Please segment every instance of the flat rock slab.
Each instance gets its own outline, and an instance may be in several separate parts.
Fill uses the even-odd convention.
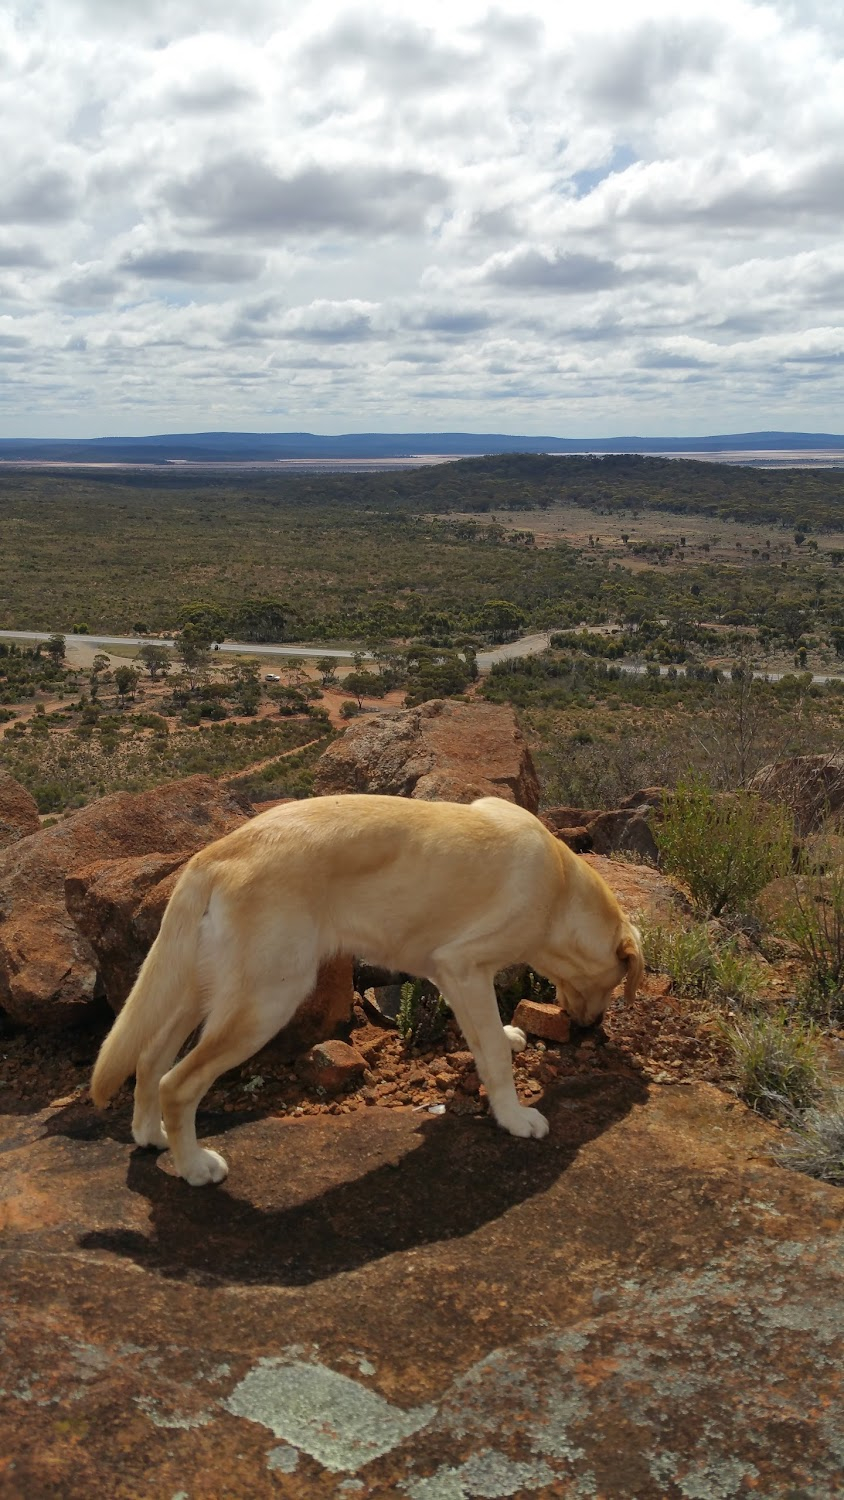
[[[205,1116],[201,1133],[230,1159],[231,1175],[222,1187],[193,1190],[167,1172],[167,1159],[131,1147],[126,1106],[99,1117],[80,1096],[2,1121],[2,1413],[0,1491],[4,1496],[176,1500],[351,1496],[419,1500],[533,1496],[700,1500],[841,1495],[844,1472],[844,1252],[841,1235],[844,1194],[773,1165],[770,1130],[707,1084],[646,1089],[639,1079],[595,1074],[558,1084],[543,1100],[553,1126],[547,1141],[514,1141],[485,1120],[393,1110],[293,1119]]]

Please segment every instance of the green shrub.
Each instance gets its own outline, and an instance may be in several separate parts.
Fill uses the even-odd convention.
[[[844,1093],[838,1091],[825,1103],[807,1111],[803,1119],[794,1124],[791,1137],[777,1152],[778,1159],[785,1165],[827,1182],[844,1186]]]
[[[166,719],[157,714],[149,712],[150,713],[138,713],[133,716],[133,723],[139,728],[148,728],[154,730],[157,734],[166,735],[169,733],[169,727]]]
[[[785,1118],[797,1111],[803,1112],[815,1103],[821,1091],[821,1076],[817,1034],[816,1029],[790,1017],[782,1010],[773,1015],[751,1015],[723,1028],[737,1065],[739,1094],[752,1108],[766,1115]]]
[[[688,928],[645,927],[643,931],[643,947],[647,968],[670,975],[674,991],[679,995],[691,998],[707,998],[721,1002],[742,1005],[750,1003],[759,993],[762,981],[762,968],[754,959],[739,952],[736,940],[732,939],[719,946],[714,945],[705,924],[695,924]]]
[[[450,1013],[448,1006],[439,992],[428,980],[417,979],[402,984],[400,1005],[397,1016],[397,1027],[406,1044],[423,1050],[439,1041],[443,1036]]]
[[[658,927],[653,928],[645,927],[642,934],[644,958],[647,968],[669,975],[677,994],[692,997],[706,995],[711,979],[713,955],[705,926],[696,925],[687,929]]]
[[[763,970],[753,957],[740,954],[735,941],[726,944],[715,953],[713,968],[713,993],[721,1002],[742,1005],[752,1002],[758,995],[761,987]]]
[[[743,791],[717,796],[707,782],[697,778],[679,784],[664,810],[656,832],[662,863],[667,870],[685,881],[696,903],[710,915],[717,916],[726,910],[743,911],[772,879],[784,874],[790,865],[794,830],[788,811]]]
[[[827,875],[816,875],[795,879],[792,901],[781,918],[781,931],[798,947],[805,969],[801,997],[804,1007],[812,1015],[829,1023],[844,1021],[844,870],[839,869]]]

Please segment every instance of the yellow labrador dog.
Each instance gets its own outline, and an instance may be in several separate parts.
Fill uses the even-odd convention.
[[[487,798],[465,805],[369,795],[321,797],[272,809],[194,855],[178,880],[156,940],[96,1063],[90,1090],[97,1105],[105,1105],[132,1071],[136,1076],[133,1134],[137,1144],[171,1149],[178,1173],[194,1186],[222,1181],[228,1172],[223,1157],[197,1145],[195,1115],[198,1102],[219,1074],[247,1060],[287,1023],[313,988],[320,962],[341,952],[427,978],[443,992],[462,1029],[499,1125],[518,1137],[542,1137],[549,1127],[541,1113],[518,1103],[510,1054],[525,1047],[525,1034],[500,1022],[493,981],[498,969],[524,961],[555,983],[561,1004],[582,1024],[599,1018],[620,981],[632,999],[643,971],[639,936],[600,877],[528,812],[504,800]],[[204,1021],[201,1038],[180,1062],[173,1062],[191,1032]]]

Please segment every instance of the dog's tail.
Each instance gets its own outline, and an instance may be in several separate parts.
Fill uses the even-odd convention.
[[[101,1108],[108,1103],[123,1083],[135,1070],[142,1053],[155,1044],[156,1037],[172,1025],[174,1014],[195,1003],[199,933],[199,926],[211,893],[212,873],[208,866],[191,863],[182,874],[167,906],[158,935],[147,955],[130,994],[99,1053],[92,1076],[90,1090],[94,1103]]]

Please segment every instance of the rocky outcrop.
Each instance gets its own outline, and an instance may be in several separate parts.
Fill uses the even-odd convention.
[[[658,857],[658,849],[652,828],[652,816],[662,807],[666,794],[664,788],[650,787],[642,789],[620,803],[619,807],[608,811],[592,810],[568,806],[547,809],[540,815],[545,826],[577,853],[592,853],[608,856],[618,852],[624,852],[645,861],[655,863]]]
[[[584,858],[602,877],[616,896],[623,909],[634,921],[639,920],[656,925],[680,916],[691,917],[692,909],[687,897],[677,885],[660,871],[650,865],[640,865],[587,853]]]
[[[78,870],[65,879],[67,910],[94,952],[100,982],[111,1008],[118,1012],[128,996],[144,958],[156,936],[168,902],[188,854],[153,855],[108,861]],[[281,1051],[292,1054],[331,1035],[350,1020],[354,995],[351,957],[341,956],[322,965],[313,991],[282,1034]]]
[[[341,739],[326,750],[317,765],[314,790],[319,794],[378,793],[418,799],[469,802],[481,796],[500,796],[536,813],[539,799],[538,780],[528,747],[510,708],[489,704],[436,700],[411,709],[356,720]]]
[[[803,837],[817,830],[831,815],[839,813],[844,807],[844,755],[805,755],[782,760],[764,767],[750,781],[750,790],[768,801],[784,804],[794,816],[796,834]]]
[[[89,884],[96,885],[95,869],[119,861],[123,870],[103,870],[102,881],[109,892],[114,922],[118,922],[119,886],[145,891],[164,873],[161,863],[138,869],[149,856],[177,856],[180,862],[204,845],[243,823],[248,811],[232,791],[209,777],[197,776],[138,794],[118,793],[101,799],[58,823],[19,840],[0,855],[0,1006],[14,1021],[27,1024],[63,1024],[77,1017],[102,989],[98,959],[90,941],[67,908],[65,878],[86,869]],[[83,894],[74,888],[74,909],[79,910]]]
[[[0,850],[39,830],[41,825],[37,804],[28,791],[6,771],[0,767]]]
[[[119,1011],[128,995],[143,960],[157,933],[167,902],[189,852],[181,851],[172,855],[152,854],[99,862],[73,871],[65,880],[65,899],[68,912],[94,953],[99,975],[107,1000],[115,1012]]]

